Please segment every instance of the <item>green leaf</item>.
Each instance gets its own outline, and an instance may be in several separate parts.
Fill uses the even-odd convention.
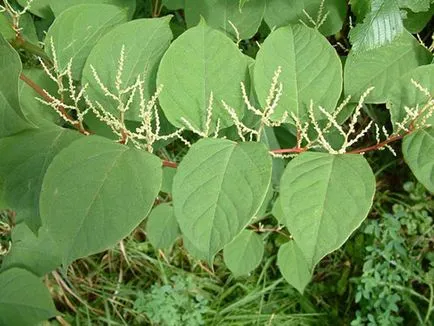
[[[173,180],[177,170],[175,168],[169,167],[163,167],[163,175],[161,191],[167,193],[172,193],[172,190]]]
[[[205,138],[194,144],[180,164],[173,185],[173,199],[175,214],[183,234],[199,250],[207,253],[208,260],[211,261],[215,254],[227,244],[234,239],[256,214],[265,198],[271,179],[271,158],[263,144],[255,143],[244,143],[238,144],[229,140]]]
[[[275,200],[272,210],[272,215],[276,218],[279,223],[280,224],[284,224],[285,218],[284,219],[284,214],[281,203],[280,196]]]
[[[302,120],[307,117],[308,108],[312,99],[315,105],[320,105],[328,111],[334,111],[342,89],[342,67],[337,53],[324,37],[316,31],[301,25],[296,25],[280,28],[270,34],[265,41],[258,52],[254,69],[254,86],[261,105],[265,106],[273,76],[278,68],[282,70],[279,81],[283,83],[283,94],[273,116],[276,120],[280,119],[285,111],[292,112]]]
[[[148,218],[146,226],[146,230],[147,236],[150,242],[154,248],[159,249],[169,249],[179,235],[180,235],[179,228],[177,221],[174,215],[173,208],[170,204],[161,204],[152,210]]]
[[[351,30],[349,35],[352,45],[352,50],[360,52],[382,46],[390,43],[399,35],[404,31],[404,28],[399,8],[396,0],[372,0],[371,5],[371,10],[365,17],[363,23],[359,23]]]
[[[55,157],[44,178],[40,200],[40,210],[42,223],[47,229],[61,251],[65,265],[76,259],[102,251],[114,245],[131,232],[148,214],[160,189],[162,176],[161,167],[161,161],[156,157],[146,152],[115,143],[97,136],[89,136],[75,142]]]
[[[427,97],[425,93],[418,89],[411,81],[412,79],[426,89],[432,94],[434,94],[434,64],[431,64],[418,67],[410,71],[395,82],[388,93],[387,107],[390,110],[391,118],[395,130],[399,127],[395,124],[398,122],[402,122],[406,115],[405,107],[414,108],[417,106],[421,109],[429,102],[430,98]],[[434,124],[434,116],[432,116],[425,121],[429,124]],[[422,120],[429,113],[428,110],[421,116]]]
[[[369,165],[363,156],[354,154],[336,155],[325,153],[306,152],[301,154],[291,161],[287,166],[281,182],[280,201],[284,215],[284,223],[297,243],[309,263],[312,267],[323,257],[341,246],[366,217],[371,207],[375,189],[375,178]]]
[[[429,10],[430,8],[430,4],[434,2],[431,0],[397,0],[400,8],[407,8],[414,12],[424,12]]]
[[[189,29],[174,41],[162,59],[158,73],[157,80],[158,85],[164,85],[164,89],[160,96],[160,104],[168,120],[176,127],[186,127],[181,118],[187,119],[197,130],[205,130],[207,110],[211,93],[213,93],[214,104],[213,109],[213,116],[210,131],[214,130],[218,118],[222,128],[233,125],[233,121],[223,107],[220,100],[224,100],[229,106],[233,107],[241,119],[244,107],[239,83],[246,80],[248,73],[248,62],[232,41],[222,33],[209,27],[203,21],[197,26]]]
[[[90,84],[87,93],[90,98],[102,104],[105,109],[115,115],[119,114],[118,107],[119,103],[112,98],[105,96],[105,92],[98,84],[92,72],[91,66],[95,68],[100,79],[110,92],[117,95],[116,80],[122,48],[125,48],[124,66],[121,78],[121,87],[126,88],[136,83],[137,77],[146,75],[144,89],[145,98],[150,99],[156,89],[156,77],[158,66],[163,55],[169,46],[172,36],[169,24],[171,16],[166,16],[162,18],[134,20],[114,28],[100,39],[90,53],[83,70],[82,84]],[[139,121],[143,120],[139,116],[139,104],[140,98],[137,94],[130,108],[125,115],[126,119]],[[129,100],[130,93],[122,95],[125,103]]]
[[[5,40],[9,41],[14,40],[16,36],[11,24],[8,14],[4,12],[3,12],[1,13],[0,14],[0,33],[3,37]]]
[[[18,92],[18,82],[22,67],[20,58],[18,54],[0,34],[0,76],[4,76],[0,80],[0,138],[14,134],[30,127],[31,127],[26,121],[20,107]]]
[[[430,128],[417,130],[404,138],[402,149],[405,161],[409,166],[411,170],[421,184],[422,183],[430,192],[434,193],[434,127],[428,127]]]
[[[266,10],[264,20],[271,28],[285,26],[289,24],[296,24],[302,21],[309,26],[314,28],[307,15],[302,11],[305,10],[312,19],[316,22],[318,21],[318,14],[320,11],[321,0],[296,0],[292,1],[282,0],[267,0]],[[320,32],[326,36],[335,34],[340,31],[346,18],[346,2],[341,0],[325,0],[321,17],[328,13],[326,19],[319,29]]]
[[[407,30],[413,34],[420,33],[425,27],[434,15],[434,5],[432,5],[428,11],[414,13],[414,12],[407,10],[406,12],[406,16],[404,20],[404,26]]]
[[[226,245],[223,252],[224,256],[224,261],[226,265],[234,275],[236,277],[247,275],[256,268],[257,268],[261,261],[264,253],[264,244],[261,236],[250,230],[243,230],[239,235],[235,237],[233,241]]]
[[[12,235],[12,243],[10,251],[3,259],[3,262],[1,266],[1,271],[14,267],[24,268],[38,276],[41,277],[57,268],[62,262],[61,254],[58,250],[57,246],[45,228],[40,228],[37,236],[30,230],[26,224],[20,223],[13,228]]]
[[[16,326],[31,325],[35,325],[56,315],[57,313],[48,290],[39,278],[26,270],[18,268],[13,268],[0,273],[0,325]]]
[[[386,103],[389,90],[392,84],[407,72],[415,68],[420,65],[428,64],[433,56],[409,33],[405,32],[403,35],[396,39],[390,44],[374,49],[360,53],[355,52],[351,50],[347,58],[344,71],[344,89],[346,96],[351,95],[354,101],[357,101],[362,94],[371,86],[375,87],[366,99],[366,103]]]
[[[33,0],[30,5],[29,11],[35,15],[36,15],[43,18],[49,18],[52,16],[52,12],[50,8],[50,3],[54,1],[60,1],[58,0]],[[23,7],[27,6],[28,0],[17,0],[17,2]]]
[[[357,23],[362,22],[365,17],[371,10],[371,1],[361,0],[350,0],[349,3],[351,7],[351,12],[355,15],[357,19]]]
[[[50,6],[53,12],[56,17],[62,12],[70,7],[77,5],[84,4],[105,4],[114,5],[126,10],[128,13],[128,17],[132,17],[135,11],[136,7],[136,0],[51,0]]]
[[[185,0],[162,0],[162,4],[167,8],[170,10],[174,10],[183,9],[185,5]]]
[[[74,79],[79,80],[86,60],[90,52],[98,40],[115,26],[127,21],[127,12],[121,8],[112,5],[94,4],[84,4],[71,7],[60,14],[55,20],[49,29],[45,41],[47,54],[53,59],[52,46],[54,46],[57,58],[59,68],[62,72],[67,66],[72,59],[72,74]]]
[[[37,98],[41,97],[36,91],[20,79],[19,88],[19,94],[22,111],[27,120],[39,127],[53,127],[54,124],[60,120],[59,114],[52,108],[38,101]],[[48,77],[42,69],[34,68],[23,69],[23,74],[50,94],[57,94],[58,88],[56,83]]]
[[[295,241],[289,241],[281,246],[278,251],[277,262],[279,269],[286,281],[295,288],[302,294],[303,294],[305,288],[310,281],[312,276],[312,272],[313,268],[306,259],[303,253],[297,245]]]
[[[184,236],[183,237],[183,243],[184,247],[187,251],[193,258],[197,260],[201,260],[205,261],[208,259],[208,255],[207,252],[202,251],[197,248],[189,239]]]
[[[207,0],[198,1],[196,0],[185,0],[185,13],[187,25],[189,27],[197,25],[202,17],[205,19],[210,26],[216,29],[220,29],[233,36],[237,37],[235,30],[231,25],[231,23],[235,26],[239,33],[240,39],[249,39],[255,35],[261,23],[265,10],[265,0],[251,0],[243,5],[242,11],[240,8],[240,4],[235,1]]]
[[[8,208],[13,209],[17,215],[17,222],[24,221],[34,233],[35,233],[41,224],[39,209],[39,197],[45,172],[53,159],[61,150],[80,137],[79,133],[69,130],[55,127],[54,129],[26,131],[17,135],[6,138],[0,140],[0,177],[0,192]]]

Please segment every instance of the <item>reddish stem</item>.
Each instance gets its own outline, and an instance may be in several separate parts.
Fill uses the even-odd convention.
[[[355,154],[364,153],[368,151],[377,150],[389,144],[390,143],[394,142],[403,138],[406,135],[395,135],[397,136],[392,136],[385,140],[381,142],[371,146],[363,148],[350,151],[348,154]]]
[[[282,149],[278,149],[270,151],[271,152],[275,154],[282,154],[297,153],[301,153],[306,151],[307,150],[306,148],[298,147],[294,147],[292,148]]]
[[[174,162],[166,160],[162,160],[162,165],[165,167],[177,168],[177,166],[178,166],[176,162]]]
[[[38,85],[22,73],[20,75],[20,79],[22,80],[29,86],[45,100],[48,102],[52,102],[51,98],[47,95],[43,89]],[[58,109],[67,121],[68,121],[81,133],[85,135],[89,134],[78,121],[74,121],[74,120],[63,107],[59,106]]]

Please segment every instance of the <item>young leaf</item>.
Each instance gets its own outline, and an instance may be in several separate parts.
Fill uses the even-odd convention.
[[[128,147],[97,136],[89,136],[75,142],[55,157],[44,178],[40,200],[40,210],[42,223],[47,229],[61,251],[65,265],[78,258],[102,251],[114,245],[132,231],[148,214],[160,189],[162,176],[160,159],[146,152]]]
[[[183,234],[199,250],[207,253],[208,260],[211,261],[215,254],[233,239],[249,222],[259,209],[266,195],[271,179],[271,158],[263,144],[255,143],[244,143],[238,144],[228,140],[207,138],[199,141],[193,145],[179,166],[173,185],[173,199],[175,214]]]
[[[347,58],[344,71],[344,88],[346,96],[351,95],[355,102],[371,86],[375,87],[365,100],[366,103],[386,103],[389,90],[392,84],[407,72],[415,68],[420,65],[428,64],[432,57],[429,51],[422,46],[411,34],[405,32],[391,43],[384,46],[360,53],[355,52],[351,50]]]
[[[262,20],[265,10],[265,0],[251,0],[243,5],[240,11],[240,4],[236,1],[206,0],[199,1],[195,0],[185,0],[185,7],[186,22],[189,27],[197,25],[202,16],[210,26],[217,29],[221,29],[232,36],[237,37],[237,33],[231,23],[235,26],[238,31],[240,39],[248,39],[254,36],[258,30]]]
[[[329,111],[334,110],[342,90],[342,66],[336,51],[319,32],[301,25],[295,25],[277,29],[268,36],[258,52],[254,69],[254,86],[261,105],[265,106],[271,83],[277,69],[281,67],[279,81],[283,83],[283,93],[273,116],[276,120],[280,119],[285,111],[292,112],[302,120],[307,117],[307,111],[311,101]]]
[[[0,140],[0,177],[0,192],[7,207],[13,209],[16,213],[17,222],[24,221],[34,233],[41,225],[39,210],[39,197],[44,176],[49,165],[55,156],[64,148],[74,141],[80,138],[80,133],[69,130],[56,127],[53,129],[27,131],[11,137],[5,138]]]
[[[135,84],[138,76],[145,76],[144,95],[149,100],[156,90],[156,79],[157,69],[162,56],[169,46],[172,38],[172,33],[169,24],[171,16],[166,16],[162,18],[148,19],[138,19],[115,27],[98,41],[90,53],[83,70],[82,84],[90,84],[87,92],[88,96],[101,104],[106,110],[115,115],[119,114],[118,107],[119,103],[111,97],[106,96],[105,90],[100,87],[92,71],[92,66],[96,71],[101,81],[111,93],[118,95],[116,87],[122,48],[124,48],[123,68],[121,78],[121,87],[126,88]],[[139,114],[139,105],[140,97],[136,94],[130,110],[126,111],[125,118],[131,120],[141,121]],[[123,96],[126,103],[130,93]]]
[[[39,228],[37,236],[29,229],[25,223],[20,223],[14,227],[11,237],[12,237],[12,243],[10,251],[3,259],[0,271],[2,271],[15,267],[23,268],[41,277],[57,268],[62,262],[61,254],[58,250],[57,244],[53,240],[45,228]]]
[[[12,268],[0,273],[0,325],[16,326],[29,325],[35,325],[56,315],[57,313],[49,292],[38,277],[23,269],[17,268]]]
[[[404,31],[403,23],[398,5],[396,0],[371,0],[371,10],[365,17],[363,22],[356,25],[350,32],[350,38],[352,45],[352,51],[359,52],[382,46],[389,43]]]
[[[285,26],[289,24],[297,24],[301,21],[312,28],[314,25],[309,18],[310,17],[318,25],[322,21],[324,16],[327,15],[325,19],[319,28],[319,31],[326,36],[335,34],[341,30],[346,17],[346,2],[341,0],[325,0],[323,9],[321,11],[321,0],[297,0],[293,1],[281,0],[267,0],[266,10],[264,19],[271,28]]]
[[[279,269],[286,281],[295,288],[302,294],[303,294],[305,288],[310,281],[311,280],[313,267],[306,259],[303,253],[300,249],[295,241],[289,241],[281,246],[278,251],[277,262]]]
[[[405,160],[420,183],[422,183],[430,192],[434,193],[434,127],[428,127],[430,128],[417,130],[404,138],[402,149]]]
[[[62,12],[72,6],[83,4],[108,4],[117,6],[124,9],[128,11],[128,15],[131,19],[135,11],[136,7],[136,0],[51,0],[50,7],[56,17]]]
[[[217,119],[220,119],[220,127],[227,127],[233,125],[233,121],[223,107],[220,100],[223,100],[236,111],[241,119],[244,107],[239,84],[247,78],[248,70],[248,62],[232,41],[221,32],[211,28],[202,20],[198,26],[189,29],[174,41],[165,54],[161,62],[157,78],[157,85],[164,84],[164,89],[160,96],[160,103],[167,118],[175,127],[187,127],[182,118],[188,120],[195,129],[202,131],[206,130],[206,120],[211,94],[213,94],[213,117],[210,127],[210,132],[214,131]]]
[[[284,215],[284,223],[302,251],[309,265],[313,266],[323,257],[341,246],[366,217],[371,207],[375,189],[375,178],[369,165],[363,156],[350,154],[336,155],[325,153],[306,152],[293,159],[287,166],[281,182],[280,201]]]
[[[22,67],[20,58],[18,54],[0,34],[0,76],[4,76],[0,80],[0,138],[10,135],[31,127],[27,122],[21,110],[18,95],[18,82]]]
[[[127,21],[127,12],[121,8],[112,5],[94,4],[84,4],[71,7],[60,14],[55,20],[49,29],[45,41],[47,54],[52,58],[57,57],[58,65],[58,69],[61,71],[65,70],[71,59],[72,61],[72,75],[75,80],[79,80],[86,60],[91,50],[95,44],[101,37],[115,26]],[[52,50],[52,45],[56,51],[55,55]]]
[[[148,218],[146,225],[146,232],[149,240],[153,247],[157,249],[168,249],[174,242],[179,235],[180,235],[179,228],[177,221],[174,215],[173,208],[170,204],[161,204],[152,210]]]
[[[250,230],[243,230],[240,234],[235,237],[235,239],[224,247],[223,253],[224,255],[224,261],[226,265],[234,275],[236,277],[247,275],[255,269],[261,262],[264,252],[264,244],[261,236]]]
[[[406,115],[405,107],[412,108],[419,107],[421,110],[429,100],[426,94],[416,87],[412,82],[412,79],[432,94],[434,94],[434,64],[430,64],[415,68],[407,73],[395,82],[388,93],[387,107],[389,108],[393,125],[396,130],[399,127],[395,124],[398,122],[402,122]],[[433,115],[425,121],[429,124],[434,124],[434,115]],[[422,116],[422,119],[428,112],[427,110]]]

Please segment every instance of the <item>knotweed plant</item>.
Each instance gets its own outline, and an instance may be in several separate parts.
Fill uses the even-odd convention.
[[[12,21],[12,25],[11,26],[15,33],[17,38],[21,37],[22,28],[20,26],[20,20],[23,15],[28,12],[30,8],[32,3],[35,0],[27,0],[27,1],[24,7],[20,10],[15,9],[10,3],[9,0],[4,0],[2,5],[1,3],[0,6],[0,13],[4,12],[8,14]]]

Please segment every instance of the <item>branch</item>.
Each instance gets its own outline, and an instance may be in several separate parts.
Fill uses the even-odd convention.
[[[291,147],[293,148],[281,149],[272,150],[269,152],[276,154],[284,154],[297,153],[301,153],[307,151],[307,148],[297,147]]]
[[[29,86],[37,93],[46,101],[48,102],[52,102],[52,100],[45,92],[41,87],[22,73],[20,75],[20,79],[26,83]],[[78,121],[74,121],[74,120],[63,107],[59,106],[58,109],[60,113],[64,116],[65,120],[70,121],[71,124],[81,133],[85,135],[88,135],[89,133]]]
[[[368,151],[377,150],[391,143],[401,139],[405,136],[411,133],[412,132],[410,132],[403,135],[398,135],[392,136],[385,140],[374,145],[367,147],[350,151],[351,152],[347,152],[347,154],[357,154],[364,153]]]
[[[177,168],[177,166],[178,166],[176,162],[174,162],[166,160],[162,160],[162,164],[164,167]]]

